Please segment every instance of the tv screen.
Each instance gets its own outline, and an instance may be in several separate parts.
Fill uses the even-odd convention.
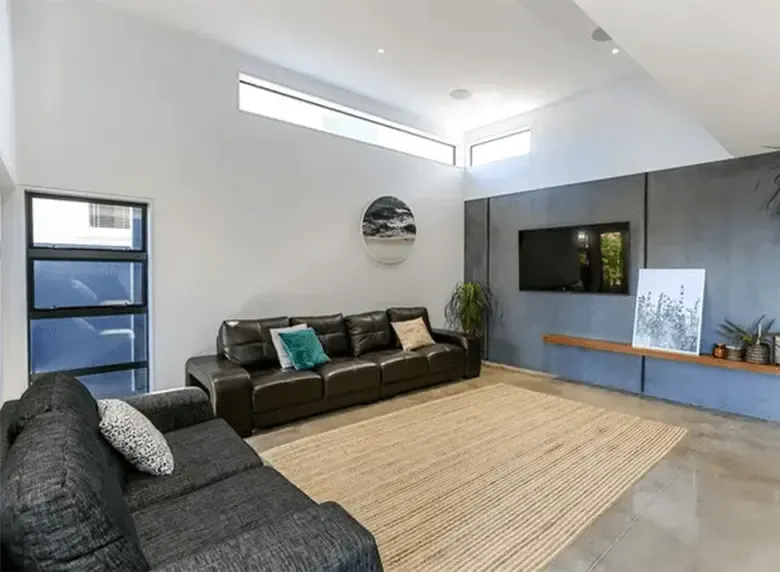
[[[522,230],[518,232],[519,252],[519,291],[546,291],[592,293],[628,294],[629,258],[629,222],[527,230]]]

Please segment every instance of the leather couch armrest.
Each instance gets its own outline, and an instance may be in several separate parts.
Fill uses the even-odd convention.
[[[336,503],[328,502],[291,515],[279,521],[242,534],[236,537],[208,547],[201,551],[154,569],[155,572],[223,572],[229,570],[247,570],[272,572],[289,571],[346,572],[382,572],[383,569],[374,536]]]
[[[248,371],[220,356],[201,356],[188,359],[186,366],[187,385],[200,387],[207,392],[216,415],[224,420],[242,437],[250,436],[252,432],[252,387]]]
[[[157,429],[164,433],[204,422],[214,418],[214,413],[207,394],[199,388],[193,387],[155,392],[148,394],[128,397],[123,400],[138,410],[151,420]]]
[[[436,342],[453,344],[462,347],[466,353],[466,364],[464,377],[469,378],[479,377],[481,370],[481,339],[469,336],[463,333],[441,329],[432,329],[432,337]]]

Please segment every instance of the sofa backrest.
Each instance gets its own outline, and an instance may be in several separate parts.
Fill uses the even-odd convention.
[[[394,346],[395,337],[390,325],[386,311],[373,311],[364,313],[346,316],[345,320],[353,356],[359,356],[368,352],[381,350],[390,348]]]
[[[351,354],[351,348],[347,334],[345,320],[343,314],[333,314],[335,315],[300,317],[295,317],[291,318],[291,325],[305,324],[313,329],[322,345],[325,352],[329,357],[333,357],[346,356]]]
[[[222,323],[217,338],[217,352],[233,363],[242,366],[260,367],[278,365],[278,359],[270,333],[271,329],[288,327],[290,323],[289,317],[279,317],[275,318],[234,320],[228,320]]]
[[[140,570],[149,568],[141,549],[134,523],[122,491],[121,464],[117,466],[115,454],[99,434],[97,404],[85,387],[74,378],[62,375],[42,376],[31,385],[16,405],[9,447],[2,468],[2,537],[4,552],[18,566],[24,569],[61,569],[78,570],[105,569]]]
[[[401,322],[422,318],[430,333],[431,330],[431,326],[427,309],[424,307],[394,307],[387,310],[388,317],[391,323],[394,322]]]
[[[3,403],[0,409],[0,468],[4,465],[5,458],[12,442],[11,433],[11,425],[14,420],[16,411],[18,406],[18,400],[13,400]],[[0,568],[1,571],[5,568]]]

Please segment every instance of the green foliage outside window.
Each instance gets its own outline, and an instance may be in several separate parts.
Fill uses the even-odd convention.
[[[610,232],[600,234],[600,239],[602,262],[602,272],[605,285],[610,289],[617,288],[622,286],[623,269],[625,257],[623,250],[623,240],[620,232]]]

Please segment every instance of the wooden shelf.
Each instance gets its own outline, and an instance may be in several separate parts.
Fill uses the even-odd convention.
[[[669,352],[633,347],[630,343],[610,341],[553,334],[547,334],[543,336],[544,343],[556,345],[568,346],[607,352],[641,356],[657,359],[697,364],[701,365],[763,374],[780,376],[780,365],[761,365],[715,358],[710,355],[694,355]]]

